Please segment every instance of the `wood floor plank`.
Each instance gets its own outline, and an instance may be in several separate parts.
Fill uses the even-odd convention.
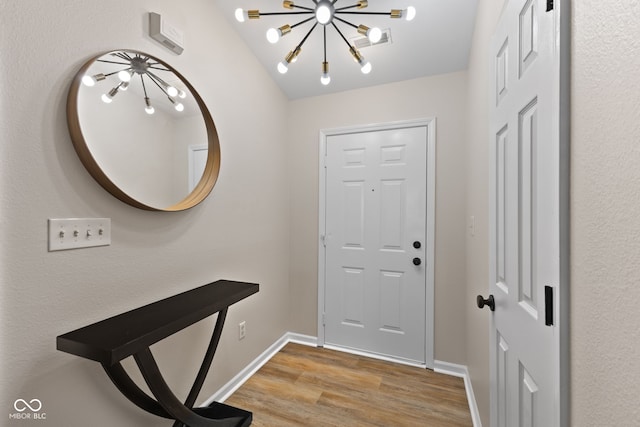
[[[290,343],[271,359],[228,399],[227,403],[253,412],[253,427],[318,426],[397,427],[414,426],[453,427],[468,427],[473,425],[462,379],[419,368],[407,366],[336,351]]]

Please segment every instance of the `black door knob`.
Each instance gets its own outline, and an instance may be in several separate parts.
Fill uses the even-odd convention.
[[[417,258],[413,258],[413,263],[416,267],[417,266],[421,265],[421,259],[416,257]]]
[[[414,241],[413,243],[413,247],[416,249],[420,249],[421,247],[421,243],[418,241]]]
[[[489,307],[491,311],[495,311],[495,301],[493,295],[489,295],[488,299],[484,299],[481,295],[477,295],[477,304],[478,308],[482,309],[485,305]]]

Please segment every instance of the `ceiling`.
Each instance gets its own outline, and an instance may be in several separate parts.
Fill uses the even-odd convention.
[[[475,19],[477,0],[370,0],[366,12],[388,12],[392,9],[405,9],[409,6],[414,6],[418,12],[416,18],[409,22],[402,19],[392,19],[388,16],[366,15],[340,15],[353,24],[390,30],[390,43],[360,48],[360,52],[373,66],[371,73],[365,76],[353,59],[346,44],[332,26],[327,26],[327,60],[330,65],[331,82],[327,87],[320,83],[321,69],[323,58],[323,31],[320,25],[313,31],[303,46],[297,61],[289,66],[289,71],[284,75],[277,72],[276,65],[302,40],[314,21],[296,27],[276,44],[269,43],[265,36],[267,29],[287,24],[292,25],[312,15],[274,16],[265,16],[240,23],[234,17],[235,8],[258,9],[262,12],[287,12],[280,0],[214,0],[220,10],[286,95],[291,99],[303,98],[427,76],[458,71],[466,69]],[[338,27],[349,41],[360,36],[355,29],[337,21]],[[357,4],[356,0],[337,0],[335,8]],[[295,0],[296,5],[314,8],[313,0]]]

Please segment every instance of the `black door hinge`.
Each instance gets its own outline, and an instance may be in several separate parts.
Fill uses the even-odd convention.
[[[547,0],[547,4],[546,11],[548,12],[554,9],[554,0]]]
[[[553,326],[553,313],[554,309],[553,300],[553,288],[550,286],[545,286],[545,326]]]

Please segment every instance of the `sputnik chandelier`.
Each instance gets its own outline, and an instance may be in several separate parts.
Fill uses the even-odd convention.
[[[111,76],[117,75],[117,84],[108,92],[103,94],[101,98],[103,102],[110,104],[115,96],[119,93],[127,90],[134,76],[139,75],[144,95],[145,111],[149,115],[154,114],[155,109],[152,105],[147,92],[145,81],[145,77],[159,88],[173,106],[176,111],[181,112],[184,110],[184,106],[177,98],[186,98],[186,92],[178,89],[168,83],[151,70],[170,72],[174,76],[171,70],[165,67],[160,63],[153,60],[149,57],[138,54],[132,56],[129,52],[119,51],[110,53],[114,60],[104,59],[97,59],[96,62],[118,65],[116,71],[105,73],[98,73],[94,75],[84,75],[81,82],[88,87],[92,87]]]
[[[367,74],[371,71],[372,66],[362,55],[355,46],[350,43],[336,24],[336,21],[357,29],[357,32],[367,37],[372,44],[378,43],[382,36],[382,31],[376,27],[370,28],[364,25],[355,25],[337,15],[386,15],[392,18],[400,18],[410,21],[416,16],[416,9],[410,6],[406,9],[393,9],[389,12],[373,12],[357,11],[368,7],[368,0],[362,0],[350,6],[336,7],[337,0],[311,0],[313,7],[300,6],[289,0],[285,0],[282,5],[291,12],[277,12],[263,13],[258,10],[250,10],[236,9],[235,16],[239,22],[243,22],[247,19],[258,19],[262,16],[275,15],[313,15],[292,25],[287,24],[277,28],[270,28],[265,35],[270,43],[277,43],[280,38],[290,33],[293,28],[312,21],[312,26],[295,48],[288,53],[283,61],[278,64],[277,69],[282,75],[288,71],[289,64],[294,63],[301,51],[302,46],[319,24],[323,27],[323,38],[324,58],[322,65],[321,83],[327,86],[330,82],[329,65],[327,58],[327,26],[331,25],[346,43],[353,58],[360,65],[362,73]]]

